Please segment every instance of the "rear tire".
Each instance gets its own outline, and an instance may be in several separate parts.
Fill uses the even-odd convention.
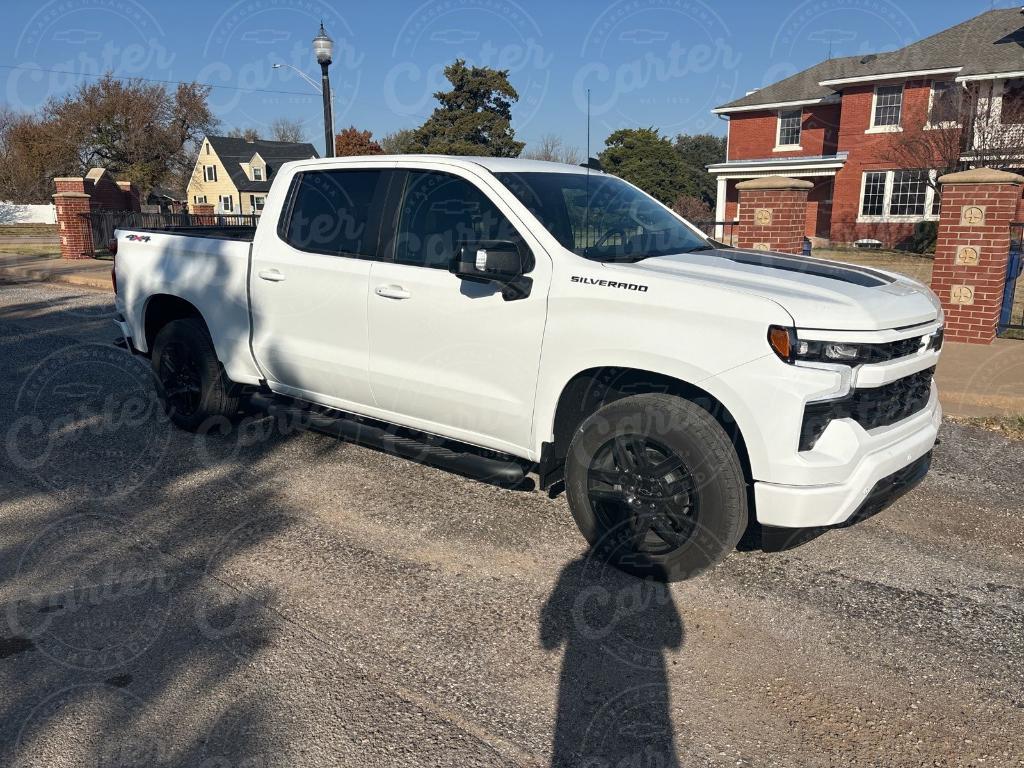
[[[236,415],[239,405],[238,398],[230,393],[231,383],[224,374],[205,324],[194,317],[170,321],[158,333],[153,345],[151,358],[159,399],[169,419],[180,428],[193,432],[206,431],[217,424],[222,427]]]
[[[623,398],[598,410],[579,426],[570,445],[565,468],[567,498],[576,523],[597,556],[636,576],[672,581],[694,577],[721,561],[736,545],[745,530],[748,516],[746,480],[736,451],[726,432],[708,412],[691,401],[665,394],[644,394]]]

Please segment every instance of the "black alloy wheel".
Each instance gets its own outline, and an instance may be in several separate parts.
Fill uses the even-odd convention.
[[[663,555],[681,547],[690,539],[698,523],[699,507],[699,491],[682,458],[668,447],[649,437],[638,434],[616,435],[595,452],[588,471],[588,493],[592,507],[605,528],[611,529],[628,523],[631,529],[635,551],[651,555]]]

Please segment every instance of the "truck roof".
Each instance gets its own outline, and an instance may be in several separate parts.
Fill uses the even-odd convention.
[[[495,173],[506,172],[519,172],[575,173],[582,174],[587,172],[583,166],[570,164],[531,159],[470,156],[454,156],[431,154],[401,154],[399,155],[371,155],[324,158],[296,161],[305,167],[338,167],[346,164],[364,162],[368,160],[397,162],[413,160],[438,161],[465,167],[472,166],[483,167]]]

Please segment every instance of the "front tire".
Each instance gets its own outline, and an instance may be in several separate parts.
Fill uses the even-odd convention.
[[[565,471],[567,496],[572,513],[594,554],[637,576],[672,581],[694,577],[721,561],[735,547],[747,526],[747,483],[736,451],[726,432],[708,412],[693,402],[665,394],[645,394],[623,398],[598,410],[579,426],[570,444]]]
[[[223,425],[236,415],[239,405],[238,398],[230,393],[230,383],[223,371],[205,324],[194,317],[170,321],[158,332],[152,348],[151,360],[160,401],[169,419],[180,428],[193,432],[203,431],[217,424]]]

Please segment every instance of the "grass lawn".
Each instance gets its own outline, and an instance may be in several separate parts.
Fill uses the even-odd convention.
[[[847,262],[869,267],[874,267],[906,275],[927,285],[930,283],[933,261],[931,255],[927,256],[896,251],[844,249],[814,249],[811,255],[821,258]],[[1024,317],[1024,274],[1016,281],[1012,322],[1020,322]],[[1015,331],[1008,331],[1006,335],[1016,335]]]
[[[60,257],[60,247],[59,243],[33,243],[0,243],[0,255],[19,255],[32,256],[51,255],[56,257]]]
[[[10,225],[0,225],[0,236],[14,237],[19,236],[57,236],[57,230],[56,225],[50,224],[12,224]]]
[[[930,283],[933,261],[931,255],[921,255],[898,251],[854,249],[822,249],[813,249],[812,255],[819,258],[841,261],[895,272],[906,275],[927,285]]]

